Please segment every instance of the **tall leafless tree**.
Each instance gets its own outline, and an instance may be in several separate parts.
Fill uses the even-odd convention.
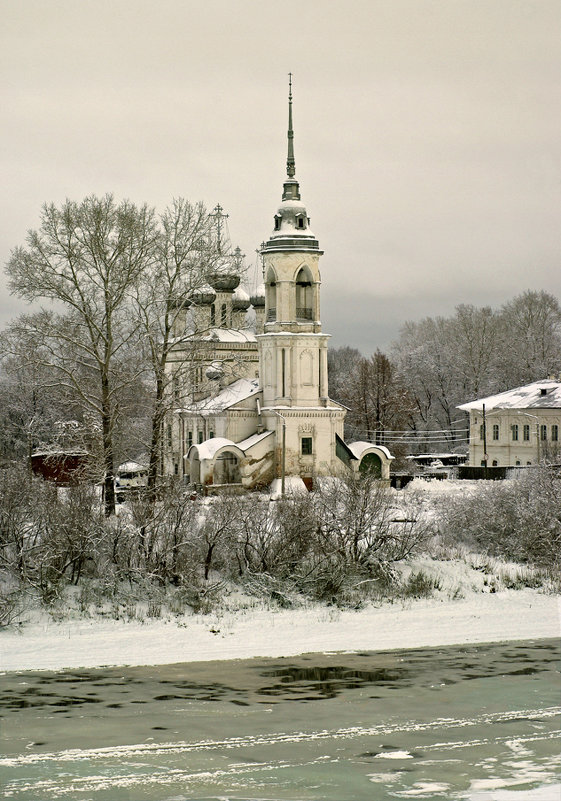
[[[119,358],[138,331],[138,322],[131,313],[130,292],[143,278],[154,259],[157,234],[154,212],[146,206],[138,207],[126,200],[117,204],[111,194],[100,198],[90,196],[80,203],[68,201],[60,208],[52,204],[43,206],[40,228],[27,233],[27,247],[16,247],[7,266],[12,291],[30,301],[44,299],[65,312],[46,310],[28,320],[38,334],[61,383],[79,395],[98,415],[101,423],[104,471],[105,513],[110,516],[115,510],[114,479],[114,428],[118,413],[117,397],[120,381]],[[86,375],[96,392],[84,392]],[[65,358],[69,351],[74,351],[72,360]]]

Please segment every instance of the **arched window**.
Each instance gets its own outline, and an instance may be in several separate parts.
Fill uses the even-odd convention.
[[[302,267],[298,272],[296,279],[296,318],[302,320],[313,320],[314,316],[313,311],[313,286],[311,276],[307,267]]]

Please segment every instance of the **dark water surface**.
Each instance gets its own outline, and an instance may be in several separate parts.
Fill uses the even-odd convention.
[[[0,784],[6,798],[33,801],[68,799],[91,801],[218,799],[290,799],[304,801],[381,801],[398,798],[489,800],[508,789],[523,801],[541,787],[540,799],[561,801],[561,711],[560,646],[556,639],[486,645],[337,655],[309,654],[298,657],[181,664],[165,666],[3,674],[0,679],[2,754],[0,761]]]

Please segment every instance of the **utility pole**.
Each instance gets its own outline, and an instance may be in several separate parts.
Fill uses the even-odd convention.
[[[281,467],[281,496],[285,498],[285,484],[286,462],[286,418],[276,410],[270,409],[274,414],[282,420],[282,424]]]
[[[484,463],[485,479],[487,479],[488,458],[487,449],[487,439],[486,416],[486,407],[484,402],[482,406],[483,416],[483,436],[484,458]]]

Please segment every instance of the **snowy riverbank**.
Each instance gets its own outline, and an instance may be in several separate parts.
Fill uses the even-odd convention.
[[[501,591],[494,593],[473,592],[461,600],[435,598],[389,604],[353,611],[318,606],[289,610],[278,610],[262,607],[209,615],[194,615],[176,620],[151,620],[127,623],[108,619],[71,619],[59,623],[43,615],[18,630],[0,631],[0,671],[45,670],[113,665],[148,665],[267,656],[289,656],[307,652],[381,650],[554,637],[561,635],[561,598],[530,589]]]

